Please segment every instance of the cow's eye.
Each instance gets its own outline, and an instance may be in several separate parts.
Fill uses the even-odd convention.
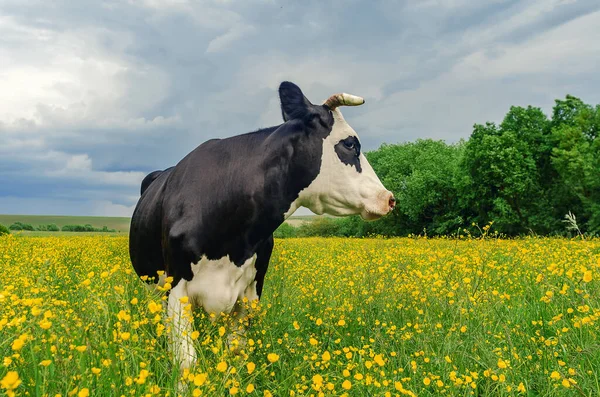
[[[348,149],[354,149],[355,145],[353,141],[344,141],[344,146]]]

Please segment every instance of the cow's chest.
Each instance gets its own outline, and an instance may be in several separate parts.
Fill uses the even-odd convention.
[[[256,270],[255,266],[256,254],[244,262],[242,266],[238,267],[226,257],[216,260],[209,260],[204,257],[196,264],[192,264],[193,278],[187,282],[187,294],[198,306],[202,306],[208,313],[218,314],[231,312],[237,300],[246,297],[250,300],[258,298],[256,291]]]

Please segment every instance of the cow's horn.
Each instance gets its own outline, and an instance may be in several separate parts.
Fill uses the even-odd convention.
[[[328,98],[324,103],[328,108],[332,110],[340,106],[356,106],[364,104],[365,100],[361,97],[360,97],[345,93],[338,93],[340,94],[335,94]]]

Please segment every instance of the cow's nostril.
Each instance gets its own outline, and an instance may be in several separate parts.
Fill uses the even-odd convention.
[[[395,200],[394,196],[391,196],[389,200],[389,204],[390,208],[394,209],[396,202],[396,198]]]

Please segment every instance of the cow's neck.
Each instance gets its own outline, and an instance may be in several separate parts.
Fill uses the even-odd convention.
[[[299,194],[310,185],[318,175],[321,165],[323,145],[323,139],[306,133],[303,129],[294,131],[293,124],[287,128],[279,130],[274,132],[273,140],[284,144],[284,147],[275,147],[265,154],[266,164],[264,172],[267,176],[265,180],[265,190],[272,193],[266,205],[260,209],[262,213],[259,219],[268,220],[261,228],[261,239],[269,236],[304,203]]]

